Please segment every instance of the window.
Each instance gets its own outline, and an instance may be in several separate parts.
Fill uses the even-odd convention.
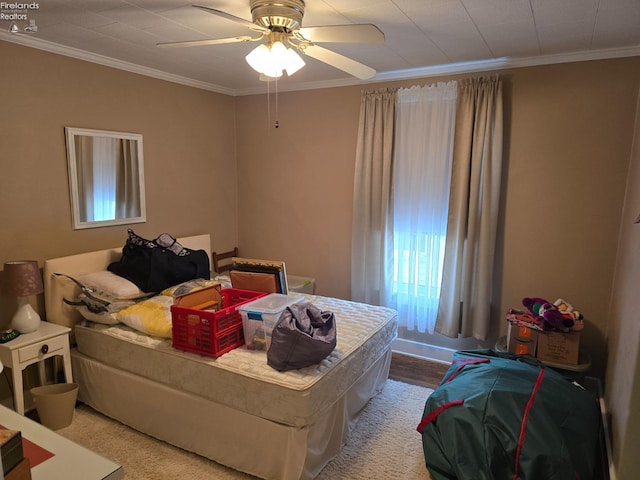
[[[95,137],[93,140],[93,159],[94,163],[93,172],[93,217],[87,220],[94,221],[112,220],[116,218],[116,146],[113,139],[104,137]]]
[[[419,341],[428,340],[434,330],[453,339],[459,336],[487,340],[490,326],[495,251],[501,188],[503,139],[502,83],[499,76],[471,78],[449,83],[409,89],[380,89],[362,94],[354,183],[351,273],[351,296],[355,301],[389,306],[399,311],[399,331]],[[444,236],[446,255],[435,251],[443,245]],[[456,154],[453,159],[454,129],[455,133]],[[456,212],[447,212],[450,205]]]
[[[433,333],[438,306],[444,256],[455,117],[456,97],[456,82],[398,90],[398,101],[396,113],[395,148],[393,174],[393,250],[388,256],[393,258],[391,283],[388,287],[386,304],[398,310],[401,326],[411,330]]]

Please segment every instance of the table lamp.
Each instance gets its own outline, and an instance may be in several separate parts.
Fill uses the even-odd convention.
[[[5,262],[4,267],[4,271],[8,279],[8,282],[13,292],[18,298],[18,307],[9,327],[21,333],[28,333],[36,331],[39,328],[41,321],[40,317],[34,309],[29,301],[29,296],[39,294],[43,292],[43,285],[37,261],[30,260],[16,261]]]

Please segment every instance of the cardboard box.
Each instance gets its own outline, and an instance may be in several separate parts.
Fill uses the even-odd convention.
[[[219,310],[224,307],[221,292],[221,284],[219,283],[213,286],[195,290],[185,294],[175,297],[174,305],[182,307],[203,310]]]
[[[535,357],[538,343],[538,339],[540,332],[531,328],[509,322],[507,339],[508,351],[513,354],[524,355]]]
[[[5,474],[4,479],[7,480],[32,480],[30,465],[28,458],[25,457],[12,469],[9,472]]]
[[[579,354],[580,332],[571,332],[567,333],[557,332],[542,332],[538,335],[537,358],[541,361],[556,364],[577,365],[579,360]]]

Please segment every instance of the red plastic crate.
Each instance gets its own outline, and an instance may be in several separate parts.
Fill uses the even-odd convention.
[[[217,311],[201,310],[177,306],[171,306],[172,322],[172,344],[174,348],[209,356],[218,357],[235,348],[244,344],[244,337],[242,327],[242,319],[237,307],[243,304],[266,295],[262,292],[244,290],[229,288],[221,290],[224,307]]]

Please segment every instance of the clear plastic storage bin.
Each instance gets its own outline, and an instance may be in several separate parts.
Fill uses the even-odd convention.
[[[244,304],[238,308],[242,319],[244,334],[245,344],[249,349],[262,350],[267,350],[270,345],[271,333],[277,321],[288,306],[304,301],[304,297],[272,293],[253,301]]]

